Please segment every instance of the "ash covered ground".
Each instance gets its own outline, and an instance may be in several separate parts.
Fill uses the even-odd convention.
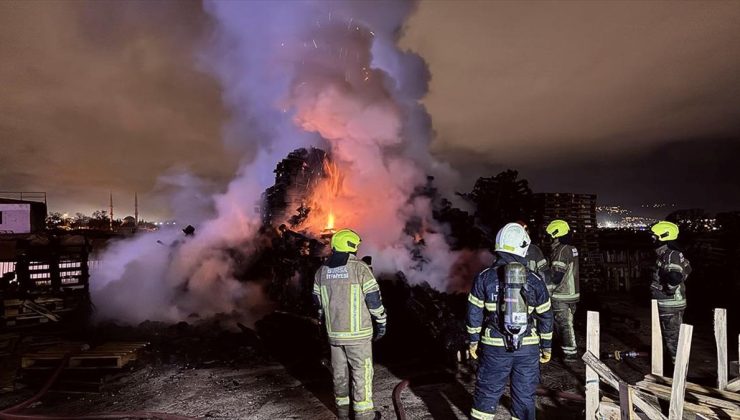
[[[228,319],[215,319],[170,325],[148,321],[132,328],[106,324],[83,331],[70,331],[62,338],[91,344],[108,340],[145,340],[151,343],[140,359],[128,368],[127,374],[109,384],[99,393],[71,394],[67,392],[51,392],[23,414],[88,415],[92,413],[154,411],[204,418],[245,419],[332,419],[331,375],[325,366],[326,349],[315,324],[305,318],[291,314],[276,313],[266,317],[251,328],[236,326]],[[403,379],[410,379],[410,386],[402,394],[401,400],[409,419],[465,419],[471,404],[474,385],[474,366],[467,362],[457,363],[452,360],[438,337],[433,337],[427,325],[420,324],[421,319],[399,312],[399,305],[389,304],[390,334],[375,346],[375,403],[383,418],[396,418],[391,395],[394,387]],[[636,306],[623,296],[602,302],[602,353],[630,349],[649,350],[649,309]],[[542,385],[554,391],[583,392],[585,372],[583,363],[567,364],[555,360],[542,368]],[[693,346],[689,377],[694,382],[710,381],[714,373],[713,342],[710,329],[697,331]],[[538,401],[540,419],[579,418],[584,407],[579,403],[541,396]],[[649,359],[633,359],[619,362],[606,361],[625,380],[632,382],[639,380],[649,371]],[[34,386],[1,396],[4,407],[32,396]],[[499,409],[502,418],[508,418],[508,398],[505,394]],[[389,282],[382,282],[389,295],[393,295]],[[580,318],[576,331],[583,331],[585,326]],[[584,350],[583,337],[579,335],[579,349]],[[607,395],[611,390],[602,386]]]
[[[317,237],[299,229],[312,210],[302,205],[305,192],[295,191],[293,184],[311,184],[321,180],[326,154],[317,150],[297,150],[278,166],[276,185],[265,193],[260,246],[248,256],[238,249],[224,250],[239,268],[235,276],[263,288],[266,301],[261,308],[262,316],[245,317],[239,312],[202,317],[195,313],[180,323],[146,321],[131,327],[111,321],[85,326],[78,324],[48,330],[39,342],[70,341],[95,345],[111,341],[146,341],[150,343],[138,359],[96,393],[72,393],[77,378],[62,375],[55,389],[23,413],[79,416],[93,413],[155,411],[202,418],[297,419],[333,419],[333,398],[326,340],[315,319],[310,296],[313,275],[327,251],[326,237]],[[460,265],[458,277],[444,293],[425,284],[411,284],[403,272],[379,277],[381,289],[389,317],[389,334],[375,345],[375,403],[383,418],[396,418],[391,392],[403,379],[410,382],[400,399],[409,419],[464,419],[471,408],[476,367],[463,356],[467,347],[464,322],[469,284],[477,268]],[[585,347],[585,312],[592,309],[601,312],[602,353],[627,350],[648,351],[650,337],[648,300],[629,295],[600,296],[590,292],[577,313],[576,329],[581,353]],[[540,418],[565,419],[581,417],[584,404],[552,397],[552,391],[583,394],[585,370],[583,363],[566,364],[556,359],[542,368],[542,385],[551,395],[539,397]],[[440,197],[430,180],[427,186],[416,191],[436,202],[435,217],[452,227],[448,236],[452,249],[479,248],[488,241],[485,229],[478,228],[472,217]],[[689,378],[698,383],[710,381],[714,373],[714,351],[711,329],[696,329]],[[21,388],[1,396],[3,408],[30,397],[49,373],[19,371],[16,381]],[[647,358],[606,362],[623,378],[633,384],[650,371]],[[13,355],[5,361],[6,371],[16,370],[19,355],[39,344],[38,331],[22,337]],[[428,262],[424,256],[424,240],[421,236],[409,250],[421,270]],[[527,190],[509,174],[501,178],[519,186],[507,199],[527,203]],[[498,411],[506,419],[510,402],[505,395]],[[408,235],[418,234],[417,226],[409,222]],[[169,245],[175,249],[190,239],[186,237]],[[513,216],[503,213],[496,215],[503,220]]]

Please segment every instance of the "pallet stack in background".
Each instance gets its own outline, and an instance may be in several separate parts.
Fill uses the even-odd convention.
[[[574,244],[578,249],[580,258],[579,263],[581,286],[582,291],[587,290],[592,291],[602,286],[602,268],[603,258],[599,248],[596,217],[596,194],[550,193],[536,193],[534,197],[534,226],[531,230],[534,237],[542,246],[544,252],[549,253],[551,242],[544,229],[551,220],[560,219],[568,222],[573,233]]]

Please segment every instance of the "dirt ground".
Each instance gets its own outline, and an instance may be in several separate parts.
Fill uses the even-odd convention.
[[[77,415],[108,412],[153,411],[215,419],[333,419],[331,381],[328,370],[320,363],[321,354],[308,343],[302,344],[266,343],[267,349],[255,349],[255,338],[195,330],[183,335],[181,330],[189,328],[181,325],[177,333],[171,331],[173,327],[157,331],[152,350],[134,365],[131,372],[108,390],[95,394],[71,394],[51,392],[40,402],[25,410],[23,414]],[[409,346],[403,349],[378,347],[374,383],[376,408],[384,419],[396,419],[391,396],[394,387],[403,379],[410,379],[410,385],[401,396],[408,419],[465,419],[471,405],[475,371],[466,364],[453,367],[437,364],[425,357],[424,348]],[[649,351],[649,308],[634,305],[629,297],[617,297],[601,303],[602,314],[601,339],[602,352],[621,350]],[[711,322],[698,316],[704,325],[695,325],[689,376],[693,382],[712,384],[715,372],[715,354]],[[585,368],[582,362],[568,364],[554,360],[542,369],[542,387],[583,394]],[[540,397],[538,418],[561,419],[580,418],[584,407],[580,404]],[[620,362],[608,360],[607,364],[629,383],[640,380],[649,369],[649,359],[634,359]],[[0,407],[7,407],[32,395],[31,388],[0,395]],[[584,348],[585,310],[581,309],[577,324],[580,351]],[[212,339],[197,343],[213,353],[190,352],[195,344],[190,340],[209,335]],[[497,418],[509,418],[507,396],[502,399]],[[134,339],[141,330],[129,329],[124,336]],[[410,355],[406,357],[386,357],[388,351]],[[614,392],[602,384],[602,391]],[[730,338],[737,332],[730,331]]]

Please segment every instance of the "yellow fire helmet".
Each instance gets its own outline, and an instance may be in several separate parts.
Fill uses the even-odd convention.
[[[550,222],[546,228],[546,232],[553,238],[558,238],[564,236],[570,232],[570,228],[567,222],[561,219],[557,219]]]
[[[658,241],[662,242],[676,240],[679,234],[679,227],[675,224],[671,222],[665,221],[660,221],[652,226],[650,230],[657,237]]]
[[[341,252],[346,252],[350,253],[357,252],[362,239],[357,233],[350,229],[341,229],[332,236],[331,243],[331,248],[336,251]]]

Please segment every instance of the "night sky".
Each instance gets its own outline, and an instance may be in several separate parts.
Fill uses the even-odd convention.
[[[740,6],[740,2],[421,2],[400,43],[426,58],[433,78],[426,102],[437,134],[432,147],[437,158],[451,162],[464,174],[461,189],[468,188],[477,177],[508,168],[518,169],[536,191],[597,192],[602,203],[676,202],[680,207],[703,207],[711,210],[740,209]],[[169,176],[186,170],[204,178],[215,191],[230,179],[239,162],[221,143],[223,123],[228,119],[218,83],[201,69],[198,57],[212,25],[199,2],[1,2],[0,8],[0,190],[39,190],[49,192],[51,211],[87,211],[107,207],[108,191],[114,191],[119,214],[132,213],[133,191],[139,191],[142,216],[152,218],[167,216],[163,198]]]

